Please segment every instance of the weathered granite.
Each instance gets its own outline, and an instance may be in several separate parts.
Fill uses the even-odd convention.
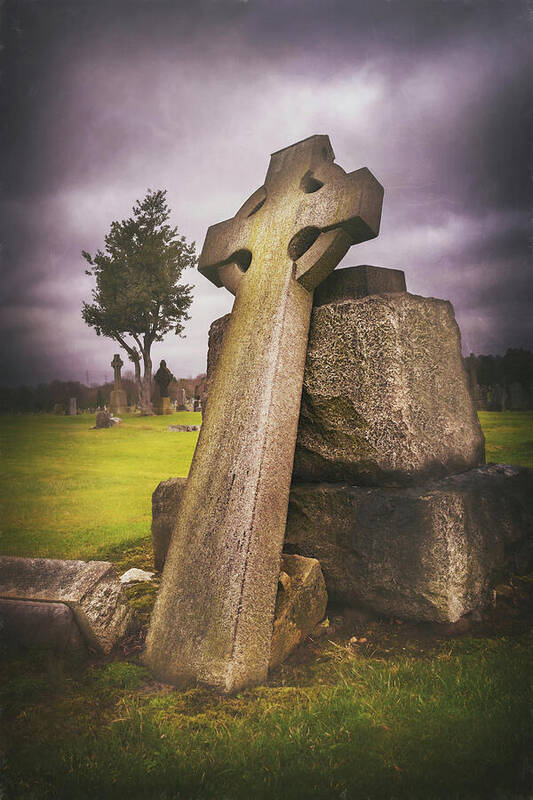
[[[114,371],[114,387],[110,395],[110,409],[112,417],[118,417],[123,414],[127,413],[127,400],[126,393],[122,386],[121,370],[123,366],[123,362],[119,354],[115,354],[111,365]]]
[[[209,228],[199,261],[199,270],[218,286],[224,286],[236,296],[196,449],[146,641],[146,662],[158,677],[180,684],[202,682],[227,692],[264,679],[267,671],[280,560],[284,535],[313,291],[354,244],[378,235],[383,189],[366,168],[348,174],[335,163],[328,136],[313,136],[272,155],[264,185],[251,196],[234,217]]]
[[[407,485],[469,469],[484,462],[484,439],[470,392],[461,354],[460,334],[450,302],[403,293],[391,295],[375,295],[356,300],[326,305],[314,309],[308,347],[293,478],[302,481],[350,482],[369,485]]]
[[[284,550],[318,559],[323,570],[330,599],[346,605],[367,605],[380,613],[422,621],[454,621],[464,614],[485,604],[498,573],[503,570],[526,571],[533,555],[533,470],[503,465],[488,465],[416,487],[398,488],[376,488],[334,484],[292,484]],[[174,478],[160,484],[154,493],[152,529],[155,553],[161,568],[172,529],[179,514],[185,478]]]
[[[71,609],[83,637],[90,647],[108,653],[134,622],[133,613],[128,604],[114,566],[110,562],[25,558],[0,556],[0,599],[49,603],[62,603]]]
[[[533,470],[503,465],[489,465],[417,487],[401,488],[378,488],[325,484],[292,485],[284,549],[320,560],[330,599],[348,605],[364,603],[380,613],[422,621],[454,621],[470,611],[486,604],[498,573],[508,568],[523,573],[531,563],[533,552]]]
[[[338,271],[351,273],[326,291],[331,303],[313,308],[307,353],[294,463],[293,480],[305,482],[350,482],[367,485],[411,485],[475,467],[484,461],[484,440],[461,356],[460,334],[450,302],[401,292],[335,301],[335,290],[343,298],[351,287],[355,294],[362,281],[356,280],[359,267]],[[209,337],[208,387],[213,380],[219,349],[230,318],[226,315],[212,324]]]
[[[313,558],[306,558],[296,555],[282,554],[281,571],[276,600],[269,665],[269,669],[283,662],[293,649],[298,646],[324,617],[328,598],[324,578],[318,561]]]

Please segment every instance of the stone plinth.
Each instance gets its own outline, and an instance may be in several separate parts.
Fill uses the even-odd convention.
[[[111,391],[110,398],[110,412],[112,416],[120,416],[125,415],[128,411],[126,392],[122,389],[115,389]]]
[[[94,561],[89,562],[9,557],[0,557],[0,599],[38,604],[62,604],[70,609],[85,642],[92,648],[107,653],[126,632],[133,621],[133,617],[114,567],[111,563]],[[38,608],[39,618],[45,619],[47,610]]]
[[[503,465],[488,465],[418,487],[396,489],[324,484],[292,485],[285,543],[286,550],[319,559],[330,599],[348,605],[364,603],[381,613],[419,621],[452,622],[474,609],[486,605],[499,572],[508,569],[522,573],[528,570],[533,552],[533,470]]]
[[[173,410],[170,399],[169,397],[161,397],[154,405],[154,410],[157,415],[161,415],[172,414]]]
[[[406,292],[405,273],[401,270],[365,265],[337,269],[331,273],[325,281],[319,286],[315,292],[313,303],[314,307],[322,306],[331,302],[340,302],[376,294],[382,294]]]
[[[324,283],[323,298],[330,301],[313,308],[307,353],[293,475],[293,479],[308,482],[322,481],[395,486],[410,485],[472,468],[484,462],[484,439],[470,392],[461,354],[460,335],[451,304],[446,301],[412,295],[400,290],[403,272],[391,271],[389,284],[397,289],[394,293],[369,295],[345,300],[350,291],[354,296],[378,285],[387,287],[386,270],[367,267],[339,270],[346,274],[332,280],[334,273]],[[208,386],[212,382],[217,361],[217,354],[229,319],[227,315],[212,324],[209,337]]]
[[[485,605],[499,571],[510,569],[522,573],[527,571],[533,552],[533,470],[503,465],[488,465],[416,487],[400,488],[375,488],[333,484],[293,485],[291,489],[284,550],[320,560],[330,600],[349,605],[367,604],[377,612],[418,621],[452,622],[472,610]],[[185,478],[173,478],[159,484],[153,496],[152,533],[156,566],[162,568],[172,530],[179,514]]]

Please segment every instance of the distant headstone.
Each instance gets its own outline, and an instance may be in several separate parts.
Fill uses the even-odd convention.
[[[197,412],[201,412],[202,410],[202,406],[201,402],[199,398],[195,398],[194,401],[194,411]]]
[[[170,402],[169,393],[169,385],[172,380],[174,380],[174,376],[168,368],[165,360],[161,360],[159,368],[155,374],[154,379],[158,386],[159,390],[159,400],[155,407],[156,414],[160,415],[174,413]]]
[[[509,385],[509,409],[515,411],[522,411],[527,409],[529,404],[528,401],[529,399],[525,390],[521,383],[517,381],[514,382]]]
[[[77,398],[75,397],[71,397],[69,403],[69,415],[73,416],[77,415]]]
[[[98,411],[96,415],[96,421],[95,428],[107,428],[111,427],[111,419],[110,414],[106,411]]]
[[[182,386],[178,389],[177,404],[177,411],[183,411],[187,410],[187,399],[185,390]]]
[[[122,388],[121,369],[123,366],[123,362],[119,354],[115,354],[111,365],[114,371],[114,387],[111,392],[110,401],[110,409],[111,415],[117,417],[126,413],[128,409],[126,391]]]
[[[63,404],[57,403],[53,405],[53,413],[56,415],[63,415],[65,412]]]
[[[172,432],[191,432],[200,430],[200,425],[170,425],[167,429]]]

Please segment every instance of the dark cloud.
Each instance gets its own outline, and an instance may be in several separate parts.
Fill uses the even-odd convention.
[[[91,293],[79,251],[99,248],[112,219],[123,218],[148,187],[166,187],[179,229],[200,246],[207,226],[231,215],[264,177],[270,152],[313,133],[329,133],[339,163],[349,170],[367,164],[386,187],[382,231],[378,240],[353,248],[344,263],[373,263],[405,269],[410,290],[453,300],[467,350],[497,352],[509,346],[533,346],[529,321],[531,300],[528,231],[531,178],[531,30],[526,3],[470,0],[379,0],[373,3],[340,0],[149,2],[68,0],[49,3],[7,0],[3,11],[2,177],[3,342],[8,345],[3,376],[11,382],[62,377],[102,379],[115,347],[82,325],[79,306]],[[207,324],[232,305],[229,296],[195,275],[195,300],[186,340],[167,339],[154,356],[168,355],[175,373],[196,373],[204,368]]]

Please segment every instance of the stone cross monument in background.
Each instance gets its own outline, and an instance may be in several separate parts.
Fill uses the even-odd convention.
[[[209,227],[198,269],[215,284],[237,295],[210,392],[208,405],[167,558],[161,586],[147,638],[146,662],[160,678],[179,684],[199,681],[228,692],[266,678],[295,444],[314,288],[334,269],[351,245],[378,236],[383,189],[366,167],[348,174],[336,164],[328,136],[314,136],[272,154],[264,185],[251,196],[233,218]]]
[[[123,362],[119,354],[115,354],[111,365],[114,371],[114,388],[111,393],[110,400],[110,411],[112,416],[121,416],[127,413],[127,402],[126,393],[122,387],[121,374],[121,369],[123,366]]]

